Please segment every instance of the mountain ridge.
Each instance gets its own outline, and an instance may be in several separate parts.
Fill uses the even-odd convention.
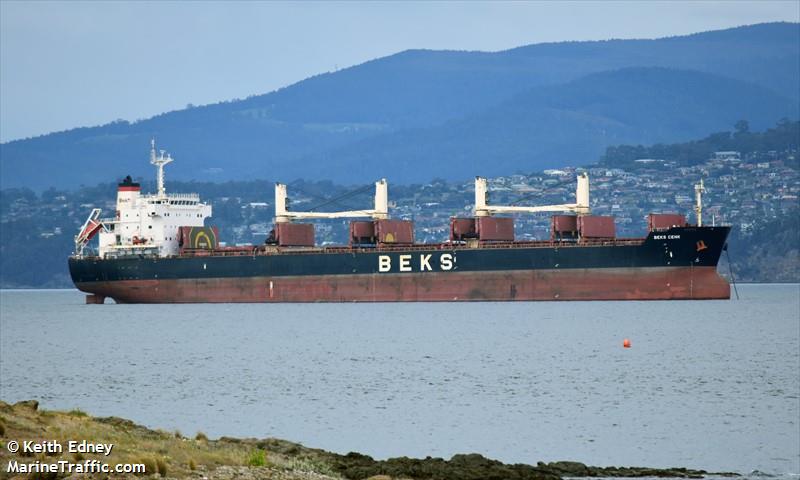
[[[343,182],[341,171],[351,172],[360,166],[368,178],[386,176],[388,171],[370,171],[368,162],[373,161],[378,165],[399,165],[403,167],[390,178],[399,183],[422,182],[434,177],[459,178],[447,175],[446,166],[438,170],[433,159],[451,154],[461,169],[461,179],[477,175],[495,176],[590,162],[601,156],[607,145],[635,141],[645,143],[671,142],[691,139],[711,131],[729,128],[745,114],[756,129],[763,129],[773,124],[772,115],[762,110],[776,111],[789,101],[757,85],[699,72],[647,67],[635,67],[589,75],[563,85],[542,87],[519,94],[506,102],[465,118],[453,120],[434,128],[399,131],[369,138],[330,153],[329,161],[337,166],[323,172],[323,177]],[[657,114],[673,105],[700,107],[688,112],[692,118],[675,125],[668,123],[670,116]],[[604,85],[617,81],[619,89],[626,89],[626,98],[616,99],[609,95],[605,106],[592,110],[592,103],[603,99]],[[559,133],[548,126],[555,124],[566,135],[550,148],[542,148],[543,141]],[[658,93],[649,109],[656,118],[638,114],[652,92]],[[745,103],[752,97],[755,104],[742,108],[740,116],[735,103],[724,105],[731,97]],[[588,136],[578,148],[569,148],[570,137],[583,133]],[[513,129],[492,127],[500,124],[503,116],[512,116]],[[798,108],[786,108],[781,116],[794,117],[798,115]],[[709,83],[714,89],[691,89],[693,83]],[[494,152],[491,158],[478,158],[476,151]],[[701,102],[718,94],[718,101]],[[674,99],[681,94],[686,97],[682,102]],[[417,164],[402,161],[416,158]],[[479,142],[490,143],[489,147],[481,147]],[[448,142],[455,137],[459,142]]]
[[[172,111],[134,122],[121,121],[94,127],[84,127],[0,144],[0,187],[25,186],[40,189],[53,185],[52,177],[69,184],[90,184],[127,174],[144,175],[148,167],[146,159],[150,139],[156,137],[178,160],[168,171],[174,178],[219,181],[243,178],[266,169],[272,178],[299,176],[295,166],[301,161],[309,179],[338,168],[330,163],[338,154],[373,139],[410,130],[436,130],[453,121],[464,121],[500,105],[506,105],[517,95],[535,88],[565,85],[591,74],[633,67],[676,68],[721,76],[763,87],[783,96],[793,110],[798,102],[800,79],[800,23],[771,23],[659,39],[548,43],[530,45],[494,52],[408,50],[336,71],[318,74],[275,91],[243,99]],[[551,152],[571,145],[562,143],[570,135],[571,122],[566,122],[541,148]],[[596,159],[597,146],[588,141],[575,150],[575,155],[593,154]],[[701,133],[688,129],[663,141],[675,141]],[[740,117],[758,123],[758,112],[744,111]],[[779,107],[765,122],[771,124],[786,113]],[[632,142],[651,142],[647,136],[623,139]],[[742,87],[746,91],[773,97],[762,90]],[[514,138],[520,151],[530,147]],[[52,171],[50,178],[41,176],[43,169]],[[492,152],[474,151],[477,158]],[[448,170],[456,171],[459,164],[452,164]],[[669,121],[680,122],[678,113]]]

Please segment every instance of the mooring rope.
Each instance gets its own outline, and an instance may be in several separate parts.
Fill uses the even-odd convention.
[[[729,254],[728,246],[729,245],[725,244],[724,249],[729,268],[729,272],[731,277],[734,288],[736,299],[739,300],[739,296],[735,278],[733,271],[731,262]]]

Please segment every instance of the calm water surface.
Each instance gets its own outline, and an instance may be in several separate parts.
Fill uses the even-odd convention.
[[[450,456],[455,453],[476,452],[508,462],[574,460],[596,465],[681,466],[748,473],[755,470],[792,478],[800,472],[800,289],[799,285],[740,286],[741,301],[424,304],[210,305],[83,305],[83,295],[75,291],[3,291],[0,295],[0,398],[10,402],[34,398],[50,409],[82,408],[96,415],[118,415],[153,427],[228,436],[279,437],[338,452],[356,451],[382,458],[393,456]],[[622,338],[631,338],[632,348],[622,349]]]

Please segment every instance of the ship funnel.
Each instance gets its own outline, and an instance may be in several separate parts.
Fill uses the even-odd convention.
[[[577,178],[576,201],[576,211],[579,215],[590,214],[589,188],[589,178],[587,173],[583,171]]]

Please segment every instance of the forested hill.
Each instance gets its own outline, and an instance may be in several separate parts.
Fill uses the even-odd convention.
[[[279,90],[245,99],[171,112],[135,122],[120,121],[101,126],[77,129],[0,144],[0,187],[71,188],[123,177],[150,175],[147,153],[153,137],[178,160],[168,168],[171,179],[218,181],[258,177],[290,181],[296,178],[325,179],[346,183],[361,182],[384,176],[396,183],[427,181],[436,176],[452,179],[533,171],[549,166],[585,164],[599,157],[609,145],[683,142],[747,118],[755,130],[771,126],[780,118],[798,119],[800,87],[800,23],[770,23],[654,40],[623,40],[537,44],[499,52],[407,51],[334,72],[324,73]]]
[[[762,132],[751,132],[749,122],[742,120],[736,123],[734,131],[724,131],[712,134],[700,140],[673,144],[657,144],[649,146],[637,145],[621,145],[609,147],[599,163],[603,165],[620,168],[632,168],[636,166],[636,160],[651,159],[670,161],[682,166],[688,166],[700,164],[712,156],[714,152],[725,151],[735,151],[745,156],[753,152],[783,151],[800,150],[800,121],[791,121],[782,118],[775,127]],[[800,168],[800,157],[790,157],[788,160],[792,168]]]
[[[797,105],[763,87],[700,72],[649,67],[626,69],[592,74],[561,85],[539,87],[525,91],[494,107],[427,129],[411,129],[375,136],[330,152],[327,163],[321,166],[322,178],[340,178],[344,182],[349,171],[366,173],[366,178],[389,178],[396,182],[424,182],[431,178],[462,179],[476,175],[497,176],[593,163],[610,144],[671,142],[701,137],[711,131],[728,128],[741,118],[748,118],[755,128],[763,129],[775,124],[780,117],[798,117]]]

